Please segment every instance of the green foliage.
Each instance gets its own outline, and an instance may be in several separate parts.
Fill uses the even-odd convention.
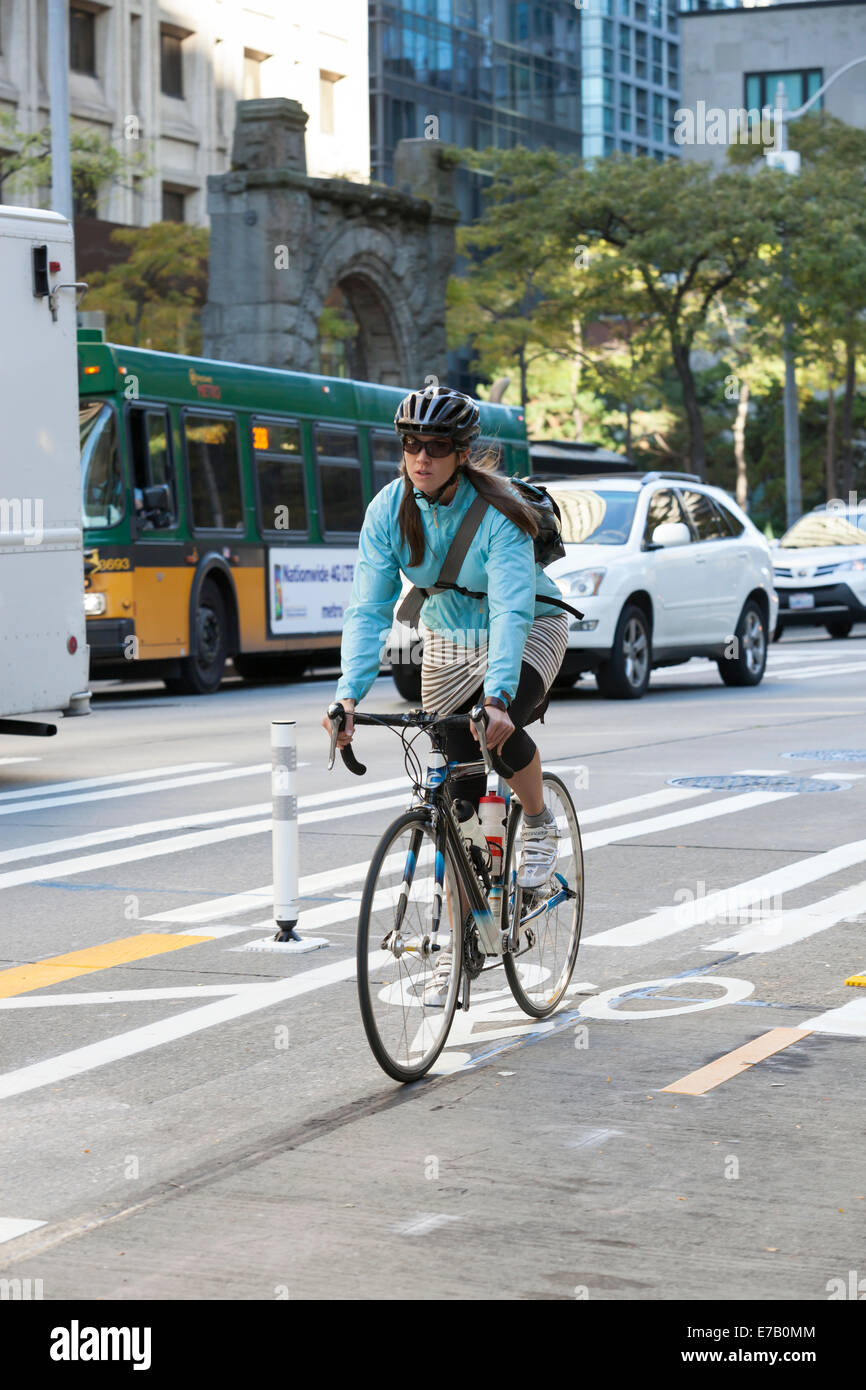
[[[104,309],[109,340],[161,350],[197,354],[201,347],[200,311],[207,294],[208,248],[209,237],[206,229],[170,222],[153,224],[144,228],[123,228],[113,231],[111,240],[130,249],[129,257],[106,272],[90,276],[87,309]]]
[[[749,468],[756,511],[767,525],[783,521],[782,375],[783,324],[790,320],[800,379],[804,506],[825,497],[824,464],[828,431],[827,382],[845,387],[833,424],[843,455],[842,479],[859,476],[864,405],[856,393],[857,375],[866,353],[866,134],[823,114],[792,123],[789,144],[804,156],[799,177],[753,164],[763,155],[760,146],[732,146],[730,166],[720,172],[705,164],[612,156],[585,166],[548,150],[464,152],[464,162],[487,176],[485,214],[460,234],[468,268],[449,288],[449,331],[451,343],[472,341],[477,369],[490,378],[506,374],[518,377],[532,435],[586,436],[632,452],[642,462],[693,469],[734,490],[736,436],[741,484]]]
[[[70,161],[74,196],[86,208],[88,215],[96,216],[99,193],[104,186],[135,174],[143,176],[150,172],[143,151],[128,156],[117,150],[98,133],[89,128],[73,127],[70,134]],[[51,137],[49,127],[43,127],[37,132],[25,132],[18,127],[15,114],[11,112],[0,112],[0,196],[7,181],[14,178],[25,188],[32,191],[49,186],[51,179]]]

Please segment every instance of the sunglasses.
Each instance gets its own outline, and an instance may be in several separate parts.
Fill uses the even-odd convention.
[[[430,458],[442,458],[446,457],[455,451],[454,441],[447,439],[438,439],[423,441],[411,435],[405,435],[402,442],[404,450],[412,455],[417,455],[424,448]]]

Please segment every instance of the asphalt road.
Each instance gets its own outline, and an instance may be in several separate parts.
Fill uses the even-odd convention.
[[[587,898],[580,955],[567,1003],[541,1025],[518,1013],[498,970],[478,984],[433,1074],[412,1088],[394,1085],[371,1058],[360,1021],[350,963],[363,868],[387,823],[407,801],[398,742],[385,731],[364,730],[356,745],[370,769],[363,785],[339,765],[328,775],[320,719],[334,679],[267,688],[228,682],[216,698],[176,698],[157,685],[99,688],[91,717],[67,722],[53,741],[3,740],[0,769],[0,1278],[40,1279],[44,1299],[690,1299],[821,1300],[866,1272],[866,1179],[861,1142],[866,990],[844,982],[866,968],[866,634],[839,641],[808,633],[776,644],[761,688],[729,691],[705,661],[657,673],[644,701],[605,702],[589,680],[555,697],[537,734],[545,762],[571,780],[585,838]],[[327,948],[292,958],[254,948],[270,937],[269,720],[290,717],[299,729],[303,934],[327,938]],[[755,774],[795,779],[785,785],[672,787],[672,778]],[[386,677],[367,698],[367,708],[405,708]],[[667,1089],[716,1062],[695,1084]]]

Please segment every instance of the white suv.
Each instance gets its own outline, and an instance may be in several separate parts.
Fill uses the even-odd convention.
[[[761,682],[766,664],[768,637],[776,627],[779,603],[774,587],[769,543],[728,495],[691,474],[654,472],[643,475],[611,475],[562,480],[537,476],[532,480],[545,485],[560,507],[566,556],[546,568],[566,600],[585,615],[582,621],[570,618],[569,645],[555,684],[560,688],[572,685],[582,672],[593,671],[601,694],[611,698],[639,698],[647,691],[652,667],[677,665],[697,656],[716,661],[725,685],[752,686]],[[420,700],[420,639],[408,645],[395,626],[389,648],[395,685],[406,700]]]
[[[640,477],[604,476],[550,482],[548,488],[560,508],[566,556],[547,568],[565,599],[584,613],[583,621],[570,620],[569,646],[556,684],[569,685],[584,671],[593,671],[601,694],[613,698],[640,698],[648,687],[651,669],[703,657],[716,661],[725,685],[752,686],[761,682],[766,664],[768,636],[776,626],[778,607],[768,542],[727,494],[689,474],[651,472]]]

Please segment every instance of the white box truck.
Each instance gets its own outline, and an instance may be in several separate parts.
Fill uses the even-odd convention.
[[[0,205],[0,733],[54,734],[56,718],[89,712],[88,652],[85,629],[78,428],[78,365],[76,341],[76,310],[79,288],[74,285],[73,232],[68,220],[53,212]]]

